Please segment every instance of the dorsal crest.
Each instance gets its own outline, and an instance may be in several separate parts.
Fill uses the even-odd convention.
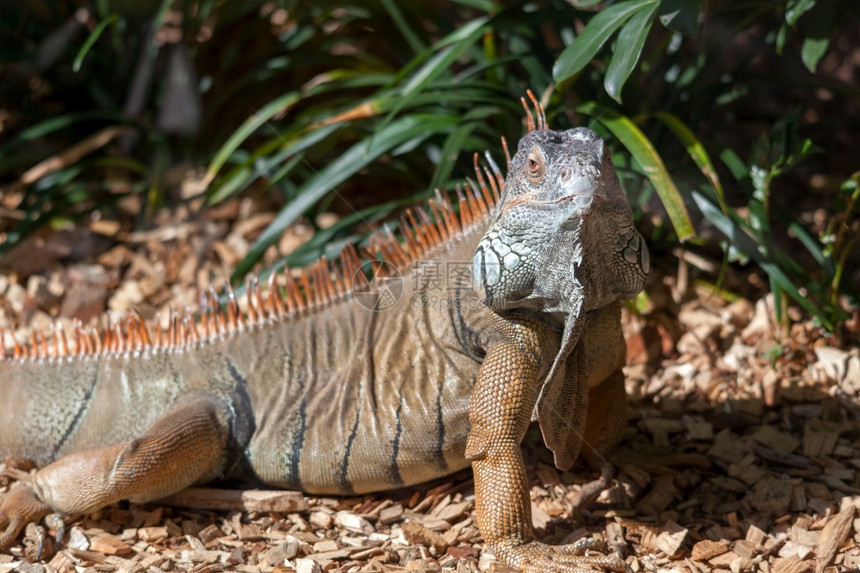
[[[438,190],[425,207],[411,208],[402,216],[397,235],[388,227],[371,235],[366,246],[347,244],[335,261],[322,256],[317,262],[294,273],[287,269],[283,272],[270,274],[264,287],[255,275],[247,278],[242,304],[228,282],[220,296],[212,287],[199,291],[199,310],[170,311],[166,319],[157,317],[152,325],[148,325],[137,309],[120,315],[108,314],[102,317],[102,328],[86,328],[77,320],[69,333],[58,320],[47,331],[32,329],[24,341],[0,327],[0,360],[46,359],[69,356],[90,356],[138,351],[150,348],[175,348],[225,337],[249,328],[280,320],[294,318],[311,313],[351,296],[356,287],[370,287],[376,279],[385,277],[390,264],[401,273],[442,243],[455,240],[476,225],[487,219],[497,203],[503,183],[503,175],[488,154],[489,167],[480,164],[476,153],[474,163],[475,179],[467,178],[467,186],[456,186],[457,206],[453,205],[447,194]],[[357,285],[356,277],[365,284]]]

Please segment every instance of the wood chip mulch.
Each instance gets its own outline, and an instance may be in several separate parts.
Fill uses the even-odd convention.
[[[627,433],[599,472],[583,467],[560,473],[534,431],[523,446],[532,483],[533,520],[540,536],[553,543],[567,543],[596,535],[625,557],[631,571],[699,572],[832,573],[860,570],[860,351],[842,348],[790,308],[794,321],[787,333],[775,322],[771,299],[724,301],[705,291],[691,293],[684,303],[625,318],[630,364],[627,368],[630,420]],[[0,571],[246,572],[397,571],[510,571],[481,551],[482,541],[474,520],[474,490],[468,471],[445,480],[403,491],[349,498],[321,498],[290,492],[215,487],[191,489],[161,501],[140,506],[122,504],[67,521],[60,544],[53,539],[57,529],[28,528],[28,535],[0,556]],[[154,231],[129,233],[123,224],[95,219],[88,226],[41,235],[26,246],[28,255],[6,257],[0,277],[0,324],[45,326],[58,316],[92,320],[101,310],[135,307],[150,318],[157,309],[194,305],[194,284],[208,285],[234,266],[272,215],[244,202],[230,202],[195,218],[180,210],[160,215]],[[0,495],[32,469],[25,459],[0,462]],[[312,234],[311,226],[302,223],[289,231],[267,260],[292,250]]]

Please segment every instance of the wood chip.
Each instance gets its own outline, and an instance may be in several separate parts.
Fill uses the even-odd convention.
[[[437,552],[442,553],[447,549],[448,544],[442,535],[434,531],[430,530],[418,523],[413,521],[408,521],[402,524],[403,535],[409,543],[423,545],[435,548]]]
[[[791,501],[793,485],[790,481],[771,476],[768,476],[757,483],[754,488],[754,494],[750,502],[754,508],[759,511],[773,515],[781,515],[787,512]]]
[[[168,537],[167,528],[165,527],[145,527],[137,530],[137,534],[138,538],[151,543]]]
[[[345,511],[340,511],[335,514],[334,522],[337,525],[351,531],[367,533],[372,533],[374,530],[373,526],[364,518],[351,512]]]
[[[768,535],[761,529],[755,525],[750,525],[747,531],[746,537],[745,539],[750,542],[757,546],[761,546],[764,542]]]
[[[783,559],[776,559],[772,571],[774,573],[807,573],[812,570],[812,564],[807,561],[802,561],[796,554],[791,557]]]
[[[352,553],[365,548],[345,547],[312,554],[311,557],[322,564],[327,561],[347,559]]]
[[[105,563],[106,558],[105,554],[73,548],[69,548],[70,554],[77,559],[91,563]]]
[[[663,531],[657,536],[656,547],[669,557],[677,555],[683,545],[689,531],[675,522],[671,521],[664,525]]]
[[[692,548],[691,557],[694,561],[705,561],[729,551],[729,546],[727,542],[723,541],[702,540],[696,543]]]
[[[804,559],[812,553],[813,549],[810,547],[794,541],[787,541],[780,549],[778,553],[780,557],[786,558],[794,556]]]
[[[312,525],[317,529],[327,529],[331,528],[333,521],[332,515],[326,511],[312,511],[309,516],[308,521]]]
[[[83,531],[80,527],[74,526],[69,531],[66,546],[70,548],[86,551],[90,548],[90,541]]]
[[[840,434],[840,428],[819,420],[809,420],[804,427],[803,442],[803,455],[817,457],[830,455],[833,451]]]
[[[382,523],[387,525],[399,521],[403,515],[403,506],[400,504],[396,504],[386,508],[379,512],[379,521]]]
[[[689,420],[684,422],[684,426],[689,434],[692,440],[709,441],[713,438],[713,427],[710,422],[702,421],[695,421]]]
[[[126,555],[132,553],[132,548],[126,543],[119,538],[110,534],[106,533],[94,536],[90,542],[90,547],[91,551],[102,553],[106,555]]]
[[[312,559],[308,558],[301,558],[296,560],[295,567],[295,573],[322,573],[323,569],[318,562]]]
[[[232,490],[216,488],[189,488],[176,494],[160,499],[157,503],[170,506],[226,511],[230,510],[262,512],[276,512],[283,513],[306,510],[308,506],[307,500],[301,492],[278,490]]]
[[[184,561],[189,561],[193,563],[218,563],[224,552],[212,550],[186,550],[181,552],[181,559]]]
[[[331,551],[335,551],[339,549],[337,542],[333,540],[329,539],[325,539],[318,542],[313,545],[313,549],[314,553],[322,553]]]
[[[552,521],[552,517],[550,515],[534,502],[531,503],[532,515],[532,523],[535,529],[542,531],[546,529],[547,525]]]
[[[674,497],[678,490],[675,486],[673,476],[667,474],[659,476],[655,482],[652,490],[637,504],[638,508],[642,511],[656,514],[666,509],[674,501]]]
[[[298,552],[299,543],[295,540],[291,540],[289,541],[285,541],[271,548],[263,554],[263,558],[268,564],[273,566],[284,563],[285,559],[292,559]]]
[[[458,521],[468,510],[471,505],[469,502],[461,502],[449,504],[439,511],[435,512],[435,516],[451,523]]]
[[[224,535],[224,532],[215,524],[211,524],[199,531],[197,535],[204,543],[208,544],[216,540]]]
[[[829,565],[837,551],[847,538],[850,532],[855,513],[854,505],[850,505],[841,511],[832,519],[826,524],[819,538],[819,544],[816,550],[816,562],[815,567],[816,573],[821,572],[825,566]]]
[[[758,427],[753,436],[755,440],[764,445],[777,451],[784,453],[792,453],[801,443],[795,438],[778,430],[774,427],[769,425],[763,425]]]
[[[732,568],[734,564],[740,560],[740,557],[733,551],[726,551],[710,559],[709,564],[718,569],[727,568]]]
[[[723,430],[716,435],[713,444],[708,451],[708,455],[729,462],[740,462],[744,456],[744,452],[742,448],[738,447],[739,443],[738,436],[729,430]]]
[[[756,544],[746,540],[736,540],[732,549],[733,552],[742,557],[750,559],[754,557],[757,549]]]

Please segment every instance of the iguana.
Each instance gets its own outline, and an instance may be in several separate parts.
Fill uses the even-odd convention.
[[[289,273],[263,290],[251,283],[243,311],[231,294],[224,309],[205,291],[197,322],[174,314],[168,327],[152,333],[135,313],[98,334],[76,326],[72,344],[61,331],[50,337],[35,333],[30,342],[0,351],[0,455],[30,458],[42,467],[6,494],[0,505],[0,548],[12,544],[23,526],[53,512],[63,516],[86,513],[121,499],[146,502],[221,476],[244,475],[267,484],[321,494],[354,494],[407,486],[452,473],[471,464],[474,474],[476,519],[487,548],[501,560],[529,572],[624,569],[620,557],[584,553],[581,546],[549,546],[534,539],[529,490],[520,444],[531,421],[536,420],[559,468],[570,468],[584,440],[597,449],[612,441],[624,425],[625,401],[622,373],[626,350],[620,328],[620,300],[640,292],[649,266],[648,253],[603,141],[588,128],[549,131],[543,109],[532,96],[534,115],[526,105],[529,131],[520,141],[505,181],[496,165],[476,169],[477,182],[458,190],[458,208],[443,194],[405,218],[400,242],[391,233],[373,238],[363,256],[383,269],[368,283],[357,248],[345,246],[337,263],[321,260],[293,279]]]

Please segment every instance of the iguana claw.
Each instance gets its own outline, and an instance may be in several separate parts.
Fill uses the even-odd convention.
[[[58,513],[51,513],[45,517],[44,522],[50,529],[54,531],[54,540],[58,545],[61,544],[65,536],[65,521],[62,515]]]
[[[590,540],[573,544],[557,546],[548,545],[538,541],[523,543],[514,542],[497,544],[492,547],[493,553],[500,559],[508,564],[520,569],[525,573],[545,573],[549,572],[568,573],[604,573],[608,571],[617,572],[628,571],[625,563],[618,555],[587,554],[594,547],[594,543]]]
[[[5,495],[0,504],[0,549],[6,548],[14,542],[23,528],[29,523],[36,522],[52,511],[50,507],[38,499],[30,487],[23,484],[18,484]]]

